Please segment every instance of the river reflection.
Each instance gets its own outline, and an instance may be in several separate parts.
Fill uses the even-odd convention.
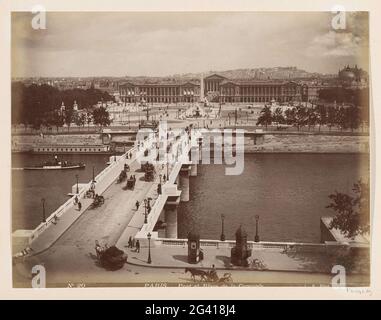
[[[329,202],[328,195],[336,190],[344,192],[351,192],[353,183],[360,178],[368,179],[369,173],[369,155],[351,154],[247,154],[245,158],[245,168],[243,174],[239,176],[224,176],[224,165],[203,165],[198,167],[198,177],[190,177],[190,202],[180,204],[178,222],[178,234],[180,238],[185,238],[190,230],[197,230],[202,238],[219,239],[221,232],[221,214],[225,214],[225,234],[227,239],[234,239],[234,233],[241,223],[248,233],[249,239],[253,240],[255,231],[255,224],[254,215],[260,215],[259,230],[260,239],[266,241],[287,241],[320,242],[320,217],[334,214],[331,210],[324,208]]]

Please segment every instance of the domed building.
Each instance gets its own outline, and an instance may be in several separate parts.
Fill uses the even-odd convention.
[[[356,67],[350,67],[348,64],[347,66],[338,72],[338,78],[340,82],[341,82],[343,86],[353,88],[359,88],[366,87],[368,82],[368,76],[366,72],[362,69],[357,67],[357,65],[354,66]]]

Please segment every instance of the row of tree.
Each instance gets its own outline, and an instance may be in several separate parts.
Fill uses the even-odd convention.
[[[318,125],[320,131],[321,125],[326,125],[330,128],[333,127],[337,127],[341,129],[351,129],[352,131],[358,128],[362,124],[368,124],[369,120],[369,116],[365,108],[360,109],[360,108],[354,105],[348,106],[328,106],[321,104],[309,108],[303,105],[299,105],[295,107],[287,109],[284,112],[280,106],[273,111],[269,106],[265,106],[261,111],[257,121],[257,125],[264,125],[266,128],[273,123],[290,125],[294,126],[299,130],[303,127],[307,126],[309,130]]]
[[[323,102],[350,103],[358,106],[365,107],[369,105],[369,88],[358,89],[354,89],[338,87],[328,88],[319,90],[319,100]]]
[[[80,89],[58,90],[57,88],[47,85],[34,85],[27,86],[20,82],[13,82],[11,89],[11,104],[12,108],[11,116],[12,124],[31,124],[38,128],[41,125],[54,125],[72,122],[83,124],[87,122],[86,117],[82,112],[76,119],[73,106],[75,100],[80,108],[88,110],[88,113],[92,113],[93,106],[100,101],[114,101],[114,98],[107,93],[97,89],[92,88],[84,90]],[[63,101],[65,108],[65,112],[64,116],[58,112]]]
[[[86,125],[88,126],[92,123],[96,125],[105,126],[110,125],[111,121],[109,113],[103,106],[98,108],[89,109],[78,112],[70,108],[62,112],[59,110],[54,110],[46,113],[42,119],[33,123],[33,127],[37,129],[42,125],[46,127],[56,127],[58,132],[58,128],[66,124],[69,132],[71,124],[75,124],[83,127]]]

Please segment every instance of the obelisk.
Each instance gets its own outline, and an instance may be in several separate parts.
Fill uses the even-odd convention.
[[[203,103],[204,101],[204,86],[203,75],[201,72],[200,83],[200,102]]]

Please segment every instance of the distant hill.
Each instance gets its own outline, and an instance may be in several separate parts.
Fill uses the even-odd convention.
[[[275,67],[271,68],[265,68],[243,69],[239,69],[220,71],[209,71],[204,74],[204,78],[208,76],[215,73],[230,79],[253,79],[253,78],[261,80],[270,79],[285,79],[308,78],[322,78],[331,77],[334,75],[328,75],[324,74],[307,72],[307,71],[299,69],[296,67]],[[201,73],[188,73],[184,74],[176,74],[170,77],[172,78],[187,79],[198,79],[201,77]]]

